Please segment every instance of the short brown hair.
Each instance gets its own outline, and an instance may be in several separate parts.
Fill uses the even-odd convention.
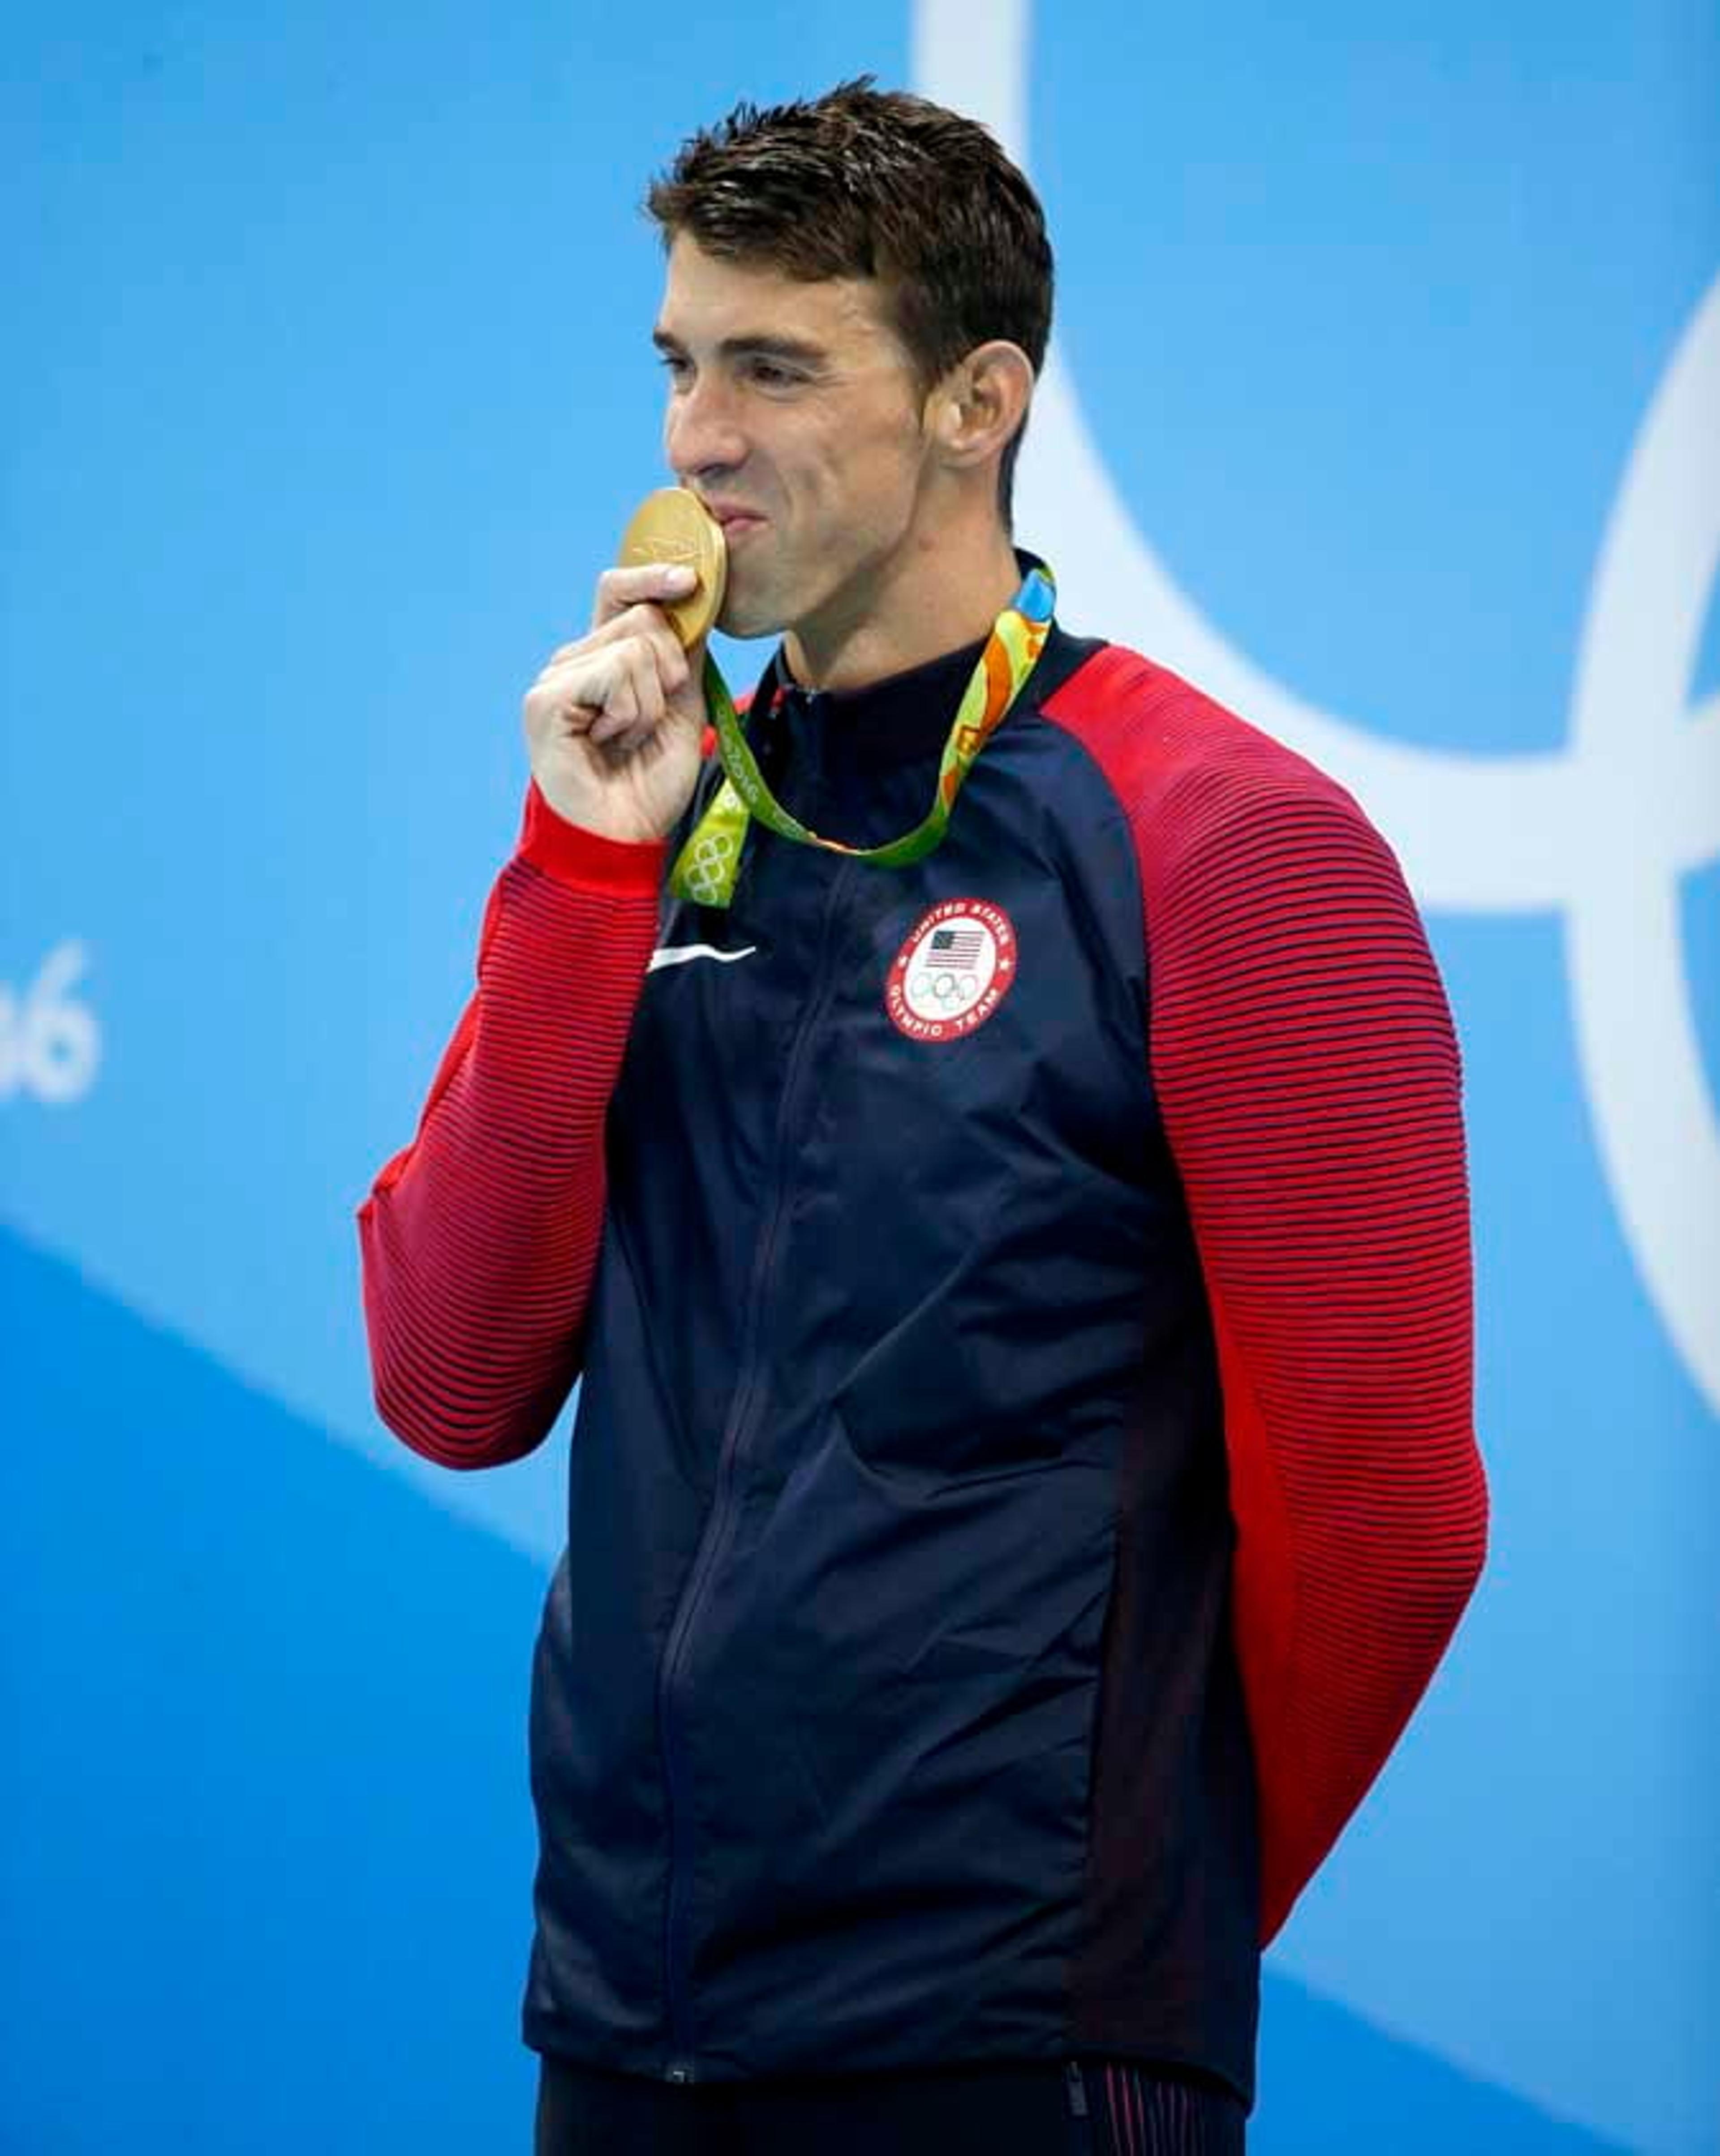
[[[841,276],[877,278],[886,288],[897,331],[925,391],[979,343],[999,337],[1016,343],[1040,372],[1050,329],[1054,268],[1041,207],[1029,183],[983,126],[914,95],[879,90],[864,76],[813,99],[762,108],[743,101],[717,125],[687,138],[668,170],[651,184],[644,205],[668,244],[684,231],[708,254],[767,265],[808,281]],[[1014,469],[1024,423],[1004,451],[999,475],[999,506],[1009,523]]]

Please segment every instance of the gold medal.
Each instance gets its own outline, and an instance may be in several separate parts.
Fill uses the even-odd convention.
[[[689,490],[674,486],[653,491],[639,504],[624,533],[618,557],[620,566],[660,563],[691,566],[700,579],[693,593],[676,602],[659,602],[685,648],[691,649],[708,634],[722,606],[727,579],[727,547],[721,529]]]

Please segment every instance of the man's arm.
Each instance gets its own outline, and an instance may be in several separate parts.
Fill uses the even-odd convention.
[[[1445,1000],[1418,916],[1392,854],[1341,788],[1133,654],[1103,654],[1135,670],[1129,728],[1110,727],[1092,743],[1124,795],[1141,864],[1150,979],[1152,1072],[1203,1264],[1218,1342],[1236,1544],[1233,1621],[1260,1786],[1264,1938],[1271,1938],[1375,1777],[1429,1681],[1472,1590],[1485,1552],[1486,1492],[1472,1432],[1471,1267],[1458,1055]]]
[[[1458,1056],[1443,993],[1415,912],[1389,850],[1348,801],[1267,791],[1225,808],[1163,875],[1153,911],[1153,1066],[1202,1259],[1219,1347],[1236,1545],[1234,1623],[1261,1788],[1264,1934],[1270,1938],[1375,1777],[1430,1678],[1474,1586],[1484,1552],[1486,1492],[1472,1435],[1471,1270]]]
[[[366,1311],[378,1412],[412,1448],[449,1467],[491,1466],[523,1455],[547,1435],[579,1369],[581,1332],[603,1224],[603,1126],[655,937],[665,844],[620,843],[572,826],[553,813],[533,786],[520,848],[493,888],[480,939],[477,988],[436,1074],[414,1142],[384,1168],[359,1216]]]
[[[697,581],[687,566],[656,562],[607,570],[598,581],[590,632],[553,653],[524,699],[523,720],[532,776],[521,847],[493,891],[480,942],[477,992],[442,1060],[413,1145],[385,1167],[360,1215],[366,1310],[378,1411],[407,1444],[446,1466],[477,1468],[521,1457],[545,1436],[578,1373],[583,1322],[603,1226],[604,1121],[655,937],[666,840],[692,795],[707,716],[697,672],[663,612]]]

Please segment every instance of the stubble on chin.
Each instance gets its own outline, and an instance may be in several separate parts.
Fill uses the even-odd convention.
[[[784,625],[778,613],[767,601],[755,597],[751,600],[736,592],[731,584],[716,625],[725,634],[741,641],[782,634]]]

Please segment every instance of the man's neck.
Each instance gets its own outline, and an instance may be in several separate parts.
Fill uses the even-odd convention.
[[[805,624],[784,637],[785,653],[793,677],[804,688],[832,691],[850,690],[909,670],[985,637],[1019,586],[1021,574],[1007,534],[996,526],[982,543],[965,547],[952,539],[911,550],[867,618],[850,624]]]

